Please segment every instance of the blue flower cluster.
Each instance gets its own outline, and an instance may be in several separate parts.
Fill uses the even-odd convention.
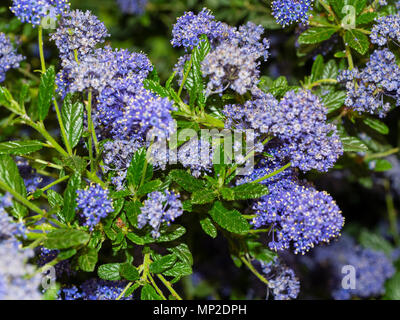
[[[0,200],[0,276],[0,300],[37,300],[41,299],[41,295],[39,291],[39,287],[41,282],[41,274],[34,275],[34,265],[27,264],[27,260],[34,256],[33,250],[23,250],[20,243],[15,237],[24,237],[24,229],[23,225],[13,222],[11,218],[4,209],[12,204],[8,196],[3,196]],[[25,278],[26,275],[33,275],[31,278]]]
[[[6,72],[11,69],[19,68],[20,62],[25,58],[21,55],[17,54],[16,50],[12,45],[10,40],[4,33],[0,32],[0,83],[4,81],[6,76]]]
[[[342,145],[335,126],[326,122],[327,118],[327,110],[321,102],[319,98],[307,90],[293,91],[288,91],[279,103],[271,94],[253,90],[254,99],[246,102],[242,105],[226,105],[223,113],[227,116],[226,127],[239,129],[254,129],[258,137],[266,134],[276,138],[281,146],[279,156],[282,161],[290,161],[293,167],[297,167],[304,171],[315,169],[321,171],[328,171],[343,153]],[[273,143],[277,143],[276,139]]]
[[[76,200],[77,204],[77,210],[81,209],[82,216],[85,220],[84,225],[89,227],[89,230],[92,231],[96,225],[100,222],[101,219],[107,217],[113,210],[112,200],[109,199],[109,193],[108,189],[103,189],[100,185],[92,184],[84,189],[77,190],[77,196]]]
[[[59,15],[65,13],[70,9],[70,5],[68,0],[13,0],[13,4],[10,9],[18,18],[21,22],[25,22],[30,23],[34,26],[39,25],[44,17],[49,16],[54,19]]]
[[[122,12],[126,14],[142,15],[145,11],[146,6],[148,1],[146,0],[117,0],[117,3],[121,11]]]
[[[274,0],[272,3],[272,14],[275,18],[277,22],[284,27],[293,23],[297,23],[299,22],[303,24],[308,24],[309,14],[312,8],[313,0]]]
[[[115,185],[117,191],[123,190],[123,184],[125,180],[128,168],[130,164],[133,155],[142,145],[139,141],[131,140],[110,140],[103,144],[104,149],[103,154],[104,167],[103,167],[106,173],[111,171],[117,174],[112,178],[111,182]]]
[[[208,54],[202,63],[201,70],[204,77],[208,76],[209,80],[206,90],[208,95],[212,93],[223,93],[228,87],[240,94],[244,94],[256,86],[259,81],[259,72],[260,58],[267,60],[269,53],[269,42],[266,38],[262,39],[262,35],[264,32],[264,28],[249,21],[246,25],[242,25],[237,29],[230,26],[230,36],[223,41],[220,41],[218,45]]]
[[[103,43],[105,38],[109,36],[108,32],[104,24],[95,16],[88,11],[84,12],[79,10],[68,11],[60,20],[56,31],[51,35],[50,39],[54,41],[59,51],[62,62],[78,60],[79,61],[84,57],[93,51],[98,44]]]
[[[184,13],[184,15],[178,18],[176,24],[174,24],[172,32],[173,38],[170,43],[175,47],[183,47],[186,49],[192,49],[199,44],[200,37],[204,34],[211,42],[218,41],[229,38],[232,30],[227,25],[215,20],[209,9],[203,8],[201,12],[197,15],[190,11]]]
[[[213,163],[213,159],[214,151],[210,144],[207,140],[203,139],[193,138],[187,142],[180,147],[178,151],[178,161],[186,168],[190,168],[192,176],[198,177],[204,172],[211,172],[212,167]]]
[[[176,194],[172,191],[165,190],[164,192],[156,191],[148,194],[148,199],[144,201],[144,205],[141,209],[141,212],[138,216],[138,226],[140,229],[149,224],[153,229],[151,233],[154,239],[160,237],[160,228],[162,223],[166,222],[168,226],[172,222],[183,213],[182,204],[179,199],[180,195]]]
[[[361,70],[356,69],[343,71],[338,77],[338,81],[346,85],[347,97],[345,101],[345,105],[354,110],[361,112],[366,112],[371,114],[375,114],[382,118],[391,110],[391,106],[389,102],[385,102],[385,97],[391,98],[396,101],[396,105],[400,105],[400,73],[400,69],[396,62],[396,57],[388,48],[380,50],[376,50],[371,54],[370,59],[365,68]]]
[[[59,300],[116,300],[121,294],[128,283],[127,281],[108,281],[100,279],[89,279],[84,282],[78,287],[74,285],[70,287],[66,287],[61,289],[59,293]],[[131,300],[134,298],[131,296],[129,297],[122,297],[121,300]]]
[[[399,45],[400,43],[400,13],[395,15],[390,15],[378,18],[375,25],[372,28],[370,36],[371,42],[380,46],[383,46],[387,44],[389,39],[393,41]]]
[[[340,231],[344,224],[344,219],[338,206],[329,194],[325,192],[320,192],[316,190],[311,186],[301,182],[298,178],[294,169],[288,169],[260,182],[268,186],[269,190],[269,194],[254,202],[252,208],[256,216],[251,223],[257,228],[264,226],[270,226],[272,239],[269,243],[269,247],[276,251],[290,249],[293,245],[294,252],[303,254],[311,249],[317,244],[329,242],[331,239],[340,235]],[[277,157],[272,156],[269,160],[260,162],[260,167],[254,170],[252,174],[241,179],[236,183],[240,184],[257,180],[273,172],[282,166]]]
[[[296,299],[300,291],[300,281],[296,276],[293,270],[288,267],[277,257],[275,257],[274,260],[266,264],[263,262],[261,262],[262,271],[266,276],[269,282],[268,287],[272,292],[273,296],[275,300],[287,300]]]
[[[313,259],[315,264],[325,267],[329,267],[333,273],[330,281],[332,284],[332,295],[334,299],[341,300],[347,300],[353,297],[366,298],[375,297],[383,294],[385,281],[394,275],[395,269],[391,260],[382,252],[372,250],[363,248],[356,245],[353,239],[348,236],[342,236],[339,241],[326,247],[318,247],[313,253]],[[348,265],[355,267],[355,289],[346,289],[342,288],[341,281],[343,277],[342,268]]]

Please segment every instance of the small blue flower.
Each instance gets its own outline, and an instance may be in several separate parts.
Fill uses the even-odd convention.
[[[8,70],[17,68],[20,66],[20,62],[25,58],[21,55],[17,54],[17,52],[12,45],[10,40],[5,34],[0,32],[0,83],[4,81]]]
[[[85,220],[84,225],[89,227],[89,230],[92,231],[102,218],[105,218],[113,211],[112,200],[109,199],[109,193],[108,189],[103,189],[100,185],[92,184],[84,189],[77,190],[77,210],[81,210],[82,216]]]

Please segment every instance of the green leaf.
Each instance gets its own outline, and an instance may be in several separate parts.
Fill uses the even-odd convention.
[[[137,235],[134,233],[131,232],[126,235],[128,239],[132,241],[134,243],[138,245],[144,245],[146,242],[143,238],[138,235]]]
[[[120,276],[128,280],[129,281],[133,281],[131,282],[138,280],[140,277],[138,270],[132,265],[128,263],[124,263],[119,267]]]
[[[397,272],[393,277],[386,282],[385,287],[385,294],[384,299],[387,300],[400,300],[400,272]]]
[[[328,109],[328,113],[332,112],[342,107],[346,98],[346,92],[342,91],[340,91],[334,92],[332,91],[322,97],[321,99],[323,103]]]
[[[18,168],[12,158],[8,155],[0,155],[0,181],[7,185],[15,191],[22,196],[26,198],[27,194],[25,185],[23,180],[19,173]],[[13,200],[13,208],[12,213],[15,217],[19,218],[23,218],[27,215],[28,211],[24,206],[15,200]]]
[[[175,240],[179,238],[184,234],[186,233],[186,229],[182,226],[176,225],[172,225],[167,227],[160,230],[160,237],[156,239],[156,242],[166,242]]]
[[[389,133],[389,129],[386,125],[386,124],[379,120],[374,118],[368,117],[363,119],[364,124],[379,132],[380,133],[385,135]]]
[[[169,254],[153,262],[150,266],[150,272],[155,273],[162,273],[167,270],[173,267],[174,265],[177,260],[177,256],[174,254]]]
[[[347,137],[341,137],[341,139],[344,151],[347,152],[364,152],[368,151],[368,147],[360,140],[357,138],[349,136],[345,136]]]
[[[67,139],[72,149],[78,144],[83,132],[83,121],[84,107],[82,103],[78,102],[72,103],[71,99],[71,95],[67,95],[64,100],[61,112],[61,117],[64,125]]]
[[[11,94],[8,89],[4,87],[0,87],[0,105],[3,106],[12,112],[13,112],[19,115],[23,115],[24,113],[20,106],[13,98]]]
[[[392,165],[388,160],[384,159],[376,159],[375,162],[374,171],[378,172],[382,172],[387,171],[391,169],[392,169]]]
[[[377,251],[381,251],[385,253],[388,257],[390,257],[393,250],[393,248],[391,244],[385,239],[379,235],[365,230],[363,231],[362,231],[359,238],[359,242],[363,247],[371,249]]]
[[[268,194],[268,188],[264,185],[257,183],[248,183],[244,184],[231,188],[225,188],[220,191],[224,199],[229,201],[238,200],[256,199]]]
[[[42,74],[40,81],[38,97],[38,107],[37,111],[39,120],[44,120],[47,115],[54,95],[55,87],[55,71],[54,66],[50,66],[45,73]]]
[[[66,249],[72,247],[86,244],[90,240],[90,235],[84,231],[80,230],[70,229],[58,229],[51,232],[47,235],[47,238],[44,243],[44,246],[49,249]]]
[[[145,148],[140,148],[133,156],[130,165],[127,172],[127,178],[128,184],[132,186],[137,187],[139,186],[142,180],[142,176],[143,176],[147,177],[150,170],[151,169],[149,165],[146,165],[147,160],[146,159],[146,152]]]
[[[64,192],[64,205],[62,210],[60,214],[60,218],[65,222],[69,222],[73,221],[74,218],[76,213],[76,209],[77,203],[76,204],[77,191],[80,187],[81,183],[81,178],[80,174],[76,173],[72,175],[68,182],[66,190]]]
[[[98,251],[92,248],[84,248],[81,254],[78,258],[78,263],[81,270],[87,272],[93,272],[95,268],[96,264],[98,260]]]
[[[193,265],[193,257],[187,244],[186,244],[182,242],[173,247],[169,247],[167,250],[173,253],[183,262],[189,265]]]
[[[236,210],[229,210],[225,208],[221,202],[217,201],[209,212],[214,221],[223,228],[233,233],[242,234],[246,234],[250,230],[250,226],[246,220],[241,214],[241,213]]]
[[[31,153],[40,150],[43,146],[43,145],[40,141],[32,140],[27,140],[23,141],[12,141],[4,142],[0,143],[0,154],[22,155]]]
[[[124,210],[128,219],[130,223],[133,227],[137,227],[137,218],[141,211],[142,204],[138,201],[130,201],[125,204],[125,210]]]
[[[357,17],[356,21],[357,25],[367,24],[373,21],[374,21],[375,18],[379,16],[378,15],[376,12],[366,12]]]
[[[60,207],[63,205],[64,201],[61,195],[55,191],[51,189],[49,189],[48,191],[47,189],[47,194],[49,203],[52,208],[59,207]]]
[[[362,55],[366,54],[370,44],[367,36],[361,32],[357,30],[346,30],[344,38],[345,43]]]
[[[195,178],[190,174],[183,170],[173,170],[169,173],[169,177],[180,186],[185,190],[189,192],[194,192],[200,189],[205,189],[206,185],[203,180],[199,180]]]
[[[339,71],[335,60],[329,60],[325,65],[323,70],[322,73],[322,79],[336,79],[338,75],[338,71]]]
[[[163,87],[160,83],[153,80],[147,79],[146,78],[143,82],[143,84],[145,88],[154,92],[158,94],[159,96],[164,97],[169,97],[169,90]]]
[[[159,296],[154,288],[149,284],[145,284],[142,288],[141,293],[141,300],[163,300],[161,296]]]
[[[162,183],[162,181],[158,179],[150,181],[149,181],[139,188],[136,194],[139,198],[140,197],[147,194],[157,190],[161,187]]]
[[[111,263],[107,264],[104,264],[99,267],[97,273],[100,278],[105,280],[116,281],[121,279],[120,274],[120,268],[121,264],[117,263]]]
[[[314,44],[327,40],[337,31],[335,28],[323,27],[311,27],[300,35],[298,41],[301,44]]]
[[[314,82],[320,79],[321,79],[322,73],[324,69],[324,63],[322,55],[317,55],[317,56],[312,66],[312,68],[310,80],[312,82]]]
[[[215,193],[210,190],[206,189],[202,189],[204,190],[200,190],[193,192],[191,199],[191,203],[194,204],[204,204],[213,202],[216,197]]]
[[[217,234],[217,229],[209,217],[204,217],[204,218],[200,220],[200,224],[204,232],[208,235],[213,238],[216,238]]]
[[[192,274],[192,270],[191,266],[183,262],[177,262],[173,267],[163,272],[164,276],[181,277],[186,276]]]

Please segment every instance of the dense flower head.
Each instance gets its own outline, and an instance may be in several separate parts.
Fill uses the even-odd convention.
[[[62,288],[59,293],[59,300],[116,300],[122,293],[124,289],[128,283],[127,281],[109,281],[101,279],[89,279],[84,282],[78,287],[74,285],[67,287]],[[130,300],[134,297],[130,296],[128,297],[122,297],[121,300]]]
[[[280,101],[278,110],[272,115],[272,124],[269,131],[276,137],[280,139],[285,146],[287,156],[295,167],[299,168],[303,171],[307,171],[314,169],[321,171],[328,171],[343,153],[343,148],[335,126],[326,122],[327,118],[327,110],[321,102],[319,98],[307,90],[302,90],[298,92],[290,91]]]
[[[251,223],[257,228],[267,225],[271,227],[272,239],[269,243],[269,247],[273,250],[283,250],[293,248],[295,253],[304,253],[308,251],[318,244],[328,242],[332,239],[340,235],[340,231],[344,223],[344,219],[338,206],[329,194],[325,192],[319,192],[309,185],[300,182],[296,176],[295,171],[291,170],[286,170],[274,176],[261,182],[269,187],[269,194],[254,202],[252,207],[256,215]],[[282,166],[278,161],[269,160],[264,162],[260,168],[255,169],[251,175],[238,181],[239,184],[246,182],[254,181],[267,175],[277,170]]]
[[[389,40],[393,40],[398,44],[400,44],[400,13],[395,15],[390,15],[378,18],[376,22],[371,31],[370,38],[372,43],[379,45],[379,46],[383,46],[387,44]]]
[[[123,190],[123,185],[126,177],[127,171],[134,153],[143,145],[139,141],[133,140],[109,140],[103,144],[104,149],[103,154],[104,167],[105,172],[115,172],[115,174],[110,181],[115,185],[117,191]]]
[[[112,201],[109,197],[109,189],[103,189],[100,185],[92,184],[84,189],[77,190],[77,210],[81,210],[82,216],[85,220],[84,225],[90,227],[88,229],[92,231],[95,226],[99,223],[101,219],[107,217],[109,213],[113,212],[113,206]]]
[[[178,151],[178,161],[186,168],[190,168],[192,176],[198,177],[204,172],[211,172],[213,161],[213,150],[210,143],[205,139],[197,139],[197,137],[191,139],[180,147]]]
[[[278,142],[281,146],[279,156],[284,160],[299,168],[303,171],[314,169],[321,171],[326,171],[331,168],[343,152],[341,141],[333,124],[326,123],[327,115],[327,110],[318,97],[306,90],[288,91],[279,103],[270,93],[264,93],[260,90],[253,90],[254,99],[246,101],[243,105],[226,105],[223,111],[227,118],[225,127],[240,129],[254,129],[257,137],[267,134],[274,136],[277,140],[273,141],[274,145]]]
[[[182,204],[179,199],[180,195],[175,193],[171,191],[166,190],[161,192],[159,191],[155,191],[149,194],[147,200],[145,200],[144,205],[141,209],[141,212],[138,216],[138,226],[140,229],[149,224],[153,230],[151,233],[154,239],[160,237],[160,228],[163,223],[167,223],[168,226],[172,222],[183,213]]]
[[[217,93],[221,93],[228,88],[230,88],[240,94],[244,94],[255,86],[256,86],[259,80],[259,60],[261,53],[257,52],[252,52],[246,47],[241,47],[236,43],[224,42],[214,50],[208,54],[202,63],[201,68],[202,74],[209,77],[209,81],[207,85],[207,94]]]
[[[37,274],[28,279],[24,277],[28,275],[33,275],[35,270],[33,266],[27,263],[28,259],[32,258],[34,254],[32,250],[27,249],[23,250],[21,244],[15,237],[24,235],[24,229],[22,225],[18,223],[14,223],[12,219],[4,209],[4,206],[7,206],[11,203],[3,197],[0,207],[0,295],[0,300],[37,300],[41,299],[41,295],[38,289],[41,282],[41,275]]]
[[[277,22],[284,27],[293,23],[297,23],[299,22],[304,24],[308,23],[309,13],[312,8],[313,0],[274,0],[272,3],[272,14],[275,18]]]
[[[10,40],[4,33],[0,32],[0,83],[4,81],[6,76],[6,72],[11,69],[19,68],[20,62],[25,59],[22,55],[18,54],[16,50],[13,46]]]
[[[268,287],[271,291],[274,299],[277,300],[287,300],[296,299],[300,291],[300,281],[296,276],[293,270],[288,267],[277,257],[275,257],[274,260],[266,264],[263,262],[261,262],[262,271],[266,276],[269,282]]]
[[[10,9],[18,18],[21,22],[25,22],[30,23],[35,26],[35,25],[39,25],[44,17],[49,16],[54,19],[59,15],[65,13],[69,10],[70,4],[68,0],[13,0],[13,4]]]
[[[98,44],[103,43],[105,38],[109,36],[109,35],[105,26],[100,20],[89,11],[84,12],[79,10],[73,10],[64,15],[60,20],[57,29],[50,37],[55,43],[59,50],[61,59],[64,60],[70,60],[72,61],[76,59],[79,61],[87,55],[91,53]]]
[[[214,18],[209,9],[203,8],[201,12],[196,15],[192,11],[185,12],[183,16],[179,17],[173,27],[172,33],[173,37],[171,44],[175,47],[183,47],[186,49],[192,49],[199,44],[200,38],[203,34],[206,35],[211,42],[229,37],[230,29],[228,26],[220,22],[215,21]]]
[[[109,50],[103,49],[95,49],[94,53],[84,56],[80,61],[72,60],[66,60],[62,69],[58,75],[58,85],[61,92],[84,92],[90,90],[94,93],[97,94],[102,91],[111,80],[116,71],[116,66],[112,56],[109,54]]]
[[[396,102],[396,106],[400,104],[400,69],[396,62],[396,57],[388,48],[380,50],[376,50],[371,54],[370,59],[367,63],[365,68],[361,70],[357,69],[343,71],[338,77],[338,81],[345,84],[347,92],[347,97],[345,101],[345,105],[354,110],[360,112],[366,112],[371,114],[375,114],[382,118],[391,110],[391,106],[389,102],[384,101],[385,97],[393,98]]]
[[[142,15],[145,11],[145,10],[148,0],[117,0],[117,3],[121,11],[126,14]]]
[[[337,242],[325,247],[319,247],[313,253],[313,262],[324,268],[328,267],[331,273],[330,280],[333,298],[340,300],[347,300],[353,297],[366,298],[375,297],[383,294],[385,290],[384,286],[387,279],[393,276],[395,269],[390,258],[389,258],[382,252],[360,247],[356,245],[353,239],[346,235]],[[355,267],[355,285],[355,289],[343,289],[341,283],[343,277],[342,268],[348,265]]]

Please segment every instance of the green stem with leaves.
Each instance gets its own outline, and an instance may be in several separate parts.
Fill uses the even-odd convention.
[[[269,281],[257,271],[251,263],[246,258],[242,256],[240,259],[248,268],[254,275],[264,283],[268,285],[269,285]]]
[[[164,278],[161,274],[157,274],[158,277],[163,283],[174,297],[178,300],[182,300],[182,299],[179,295],[174,289],[169,281]]]

